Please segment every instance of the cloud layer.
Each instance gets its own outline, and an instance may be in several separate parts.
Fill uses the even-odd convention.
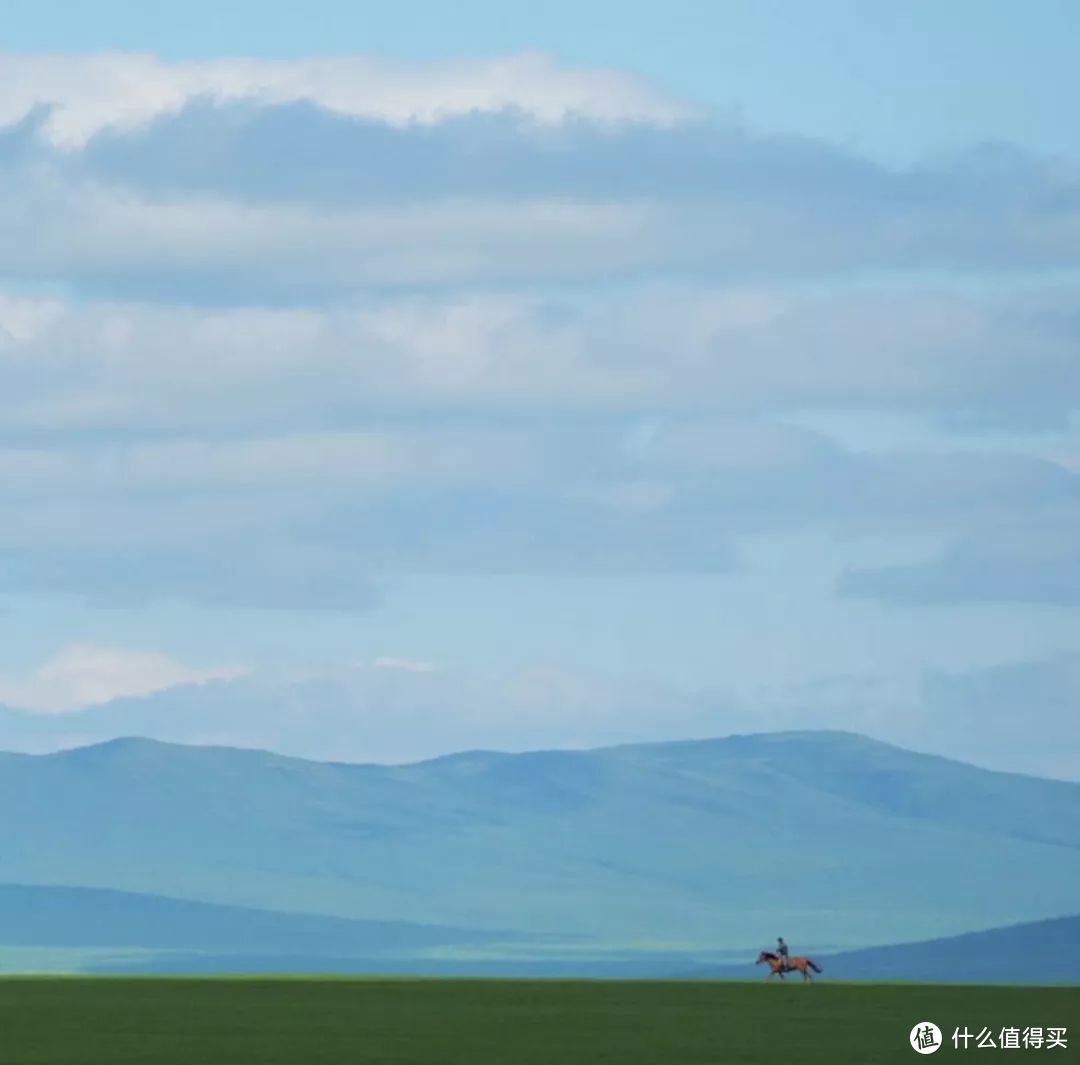
[[[1080,403],[1080,172],[1074,164],[987,145],[897,170],[822,141],[750,131],[625,72],[567,67],[539,54],[435,64],[392,64],[369,58],[179,63],[123,53],[84,57],[8,56],[0,68],[0,460],[0,591],[75,594],[112,607],[179,598],[210,606],[366,610],[379,604],[384,575],[405,572],[732,572],[745,539],[801,528],[880,538],[913,535],[940,553],[921,565],[850,569],[842,592],[909,603],[991,600],[1077,602],[1070,529],[1080,513],[1076,467],[1058,455],[1007,446],[1010,427],[1067,433]],[[985,445],[859,449],[804,425],[840,412],[899,415],[914,424],[994,430]]]
[[[1080,259],[1080,170],[1065,161],[1036,159],[1004,146],[985,146],[897,171],[812,138],[761,135],[683,103],[625,73],[567,69],[537,54],[454,64],[389,65],[362,57],[289,63],[234,61],[175,64],[123,53],[92,58],[6,57],[5,133],[0,134],[1,237],[0,273],[23,284],[56,282],[121,298],[312,302],[347,298],[359,289],[602,282],[657,273],[749,281],[770,277],[837,277],[869,270],[1072,271]]]
[[[547,411],[585,414],[664,412],[739,416],[836,409],[887,410],[945,418],[1059,425],[1080,403],[1080,301],[1066,294],[983,297],[924,292],[835,292],[813,295],[780,286],[736,287],[649,285],[600,294],[466,293],[363,299],[360,306],[283,308],[254,306],[206,309],[142,303],[88,302],[0,293],[0,381],[14,405],[4,429],[168,430],[350,424],[387,413],[524,414]]]

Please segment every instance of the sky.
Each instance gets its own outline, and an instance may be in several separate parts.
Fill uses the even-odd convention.
[[[1080,346],[1080,143],[1069,103],[1080,94],[1080,16],[1069,2],[600,4],[238,3],[8,2],[0,16],[0,679],[0,744],[29,749],[134,729],[187,741],[267,746],[307,756],[406,761],[468,746],[567,746],[778,728],[844,728],[999,769],[1080,778]]]

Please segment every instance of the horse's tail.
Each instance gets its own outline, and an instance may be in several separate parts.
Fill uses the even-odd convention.
[[[811,959],[807,958],[807,964],[817,973],[821,973],[823,970]]]

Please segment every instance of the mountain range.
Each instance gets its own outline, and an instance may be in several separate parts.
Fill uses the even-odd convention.
[[[784,933],[802,952],[822,954],[1042,920],[1076,912],[1080,880],[1080,785],[994,772],[893,747],[850,733],[734,735],[723,739],[521,754],[473,751],[400,767],[310,762],[256,751],[182,746],[132,738],[48,755],[0,754],[0,903],[0,941],[13,948],[150,949],[285,958],[311,956],[377,959],[416,957],[561,966],[632,963],[658,973],[734,959]],[[109,912],[129,929],[109,943],[85,940]],[[41,916],[37,944],[28,943],[27,906]],[[92,889],[82,896],[40,895],[44,889]],[[96,918],[70,916],[89,906]],[[21,905],[23,919],[4,922]]]

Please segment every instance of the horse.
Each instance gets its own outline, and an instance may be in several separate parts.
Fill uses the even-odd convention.
[[[796,971],[801,972],[805,981],[813,981],[809,969],[819,974],[823,971],[814,961],[806,957],[796,956],[788,958],[788,968],[784,968],[782,959],[774,952],[762,951],[756,960],[755,964],[767,963],[771,969],[765,980],[769,980],[774,975],[779,974],[782,981],[786,971]]]

